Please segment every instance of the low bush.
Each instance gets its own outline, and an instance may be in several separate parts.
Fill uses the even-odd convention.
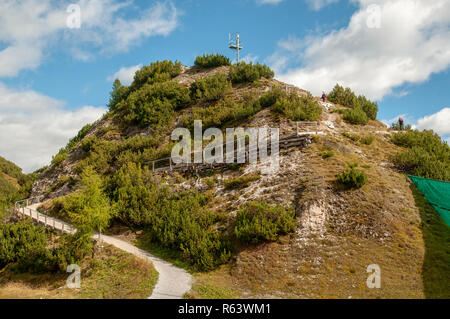
[[[391,125],[391,129],[395,131],[399,131],[402,130],[399,123],[392,123]],[[412,130],[412,129],[411,125],[407,124],[409,125],[404,126],[403,130],[407,131]]]
[[[224,97],[227,92],[231,89],[231,84],[228,80],[227,74],[222,73],[218,73],[214,75],[203,79],[196,80],[191,86],[190,89],[190,95],[193,101],[215,101],[219,100]]]
[[[343,118],[346,122],[357,125],[365,125],[368,123],[369,119],[364,111],[359,107],[351,109],[345,111]]]
[[[393,134],[390,140],[396,145],[407,148],[408,150],[400,152],[391,157],[392,162],[401,169],[411,174],[422,177],[447,181],[450,181],[450,147],[446,142],[442,141],[440,137],[432,131],[426,131],[410,130],[405,132]]]
[[[136,91],[145,84],[153,84],[159,82],[164,82],[169,80],[181,74],[182,70],[182,66],[181,62],[176,61],[174,62],[166,60],[162,61],[158,61],[146,66],[139,70],[135,73],[134,80],[130,87],[130,91]]]
[[[363,171],[356,168],[358,164],[354,163],[356,164],[348,164],[349,167],[344,171],[337,176],[337,182],[346,188],[360,188],[367,183],[367,174]]]
[[[41,226],[37,226],[30,222],[20,222],[18,223],[0,224],[0,269],[9,264],[13,264],[13,269],[18,272],[42,273],[47,272],[65,272],[68,265],[77,263],[92,251],[92,242],[90,234],[79,232],[73,235],[63,235],[57,241],[52,243],[53,248],[49,248],[50,238],[46,232],[45,228]]]
[[[257,64],[241,62],[231,67],[230,72],[230,78],[233,83],[244,83],[253,82],[260,79],[261,77],[268,78],[273,78],[275,74],[266,64],[262,65],[258,63]]]
[[[294,121],[314,121],[319,119],[322,113],[322,109],[318,103],[316,103],[311,95],[299,96],[294,93],[286,97],[282,97],[274,104],[273,109],[274,111],[284,115]]]
[[[260,97],[260,104],[262,108],[264,108],[272,106],[279,100],[283,97],[286,97],[286,93],[280,88],[276,87],[271,90],[272,91],[266,92]]]
[[[337,84],[327,96],[330,101],[336,104],[352,108],[360,108],[366,115],[370,119],[374,120],[377,118],[378,108],[378,104],[369,100],[364,96],[361,95],[357,97],[353,91],[349,88],[345,88]]]
[[[361,107],[362,109],[366,114],[368,118],[372,120],[376,120],[378,111],[378,104],[369,100],[364,96],[358,96],[358,106]],[[356,107],[358,107],[357,106],[353,106]]]
[[[257,243],[263,241],[274,241],[278,239],[280,235],[284,235],[287,234],[295,229],[297,221],[295,213],[293,209],[286,209],[280,205],[274,206],[270,206],[263,202],[252,202],[238,211],[235,221],[235,234],[238,240],[245,243]]]
[[[231,247],[228,241],[214,226],[219,221],[219,216],[215,213],[210,212],[205,208],[210,198],[206,195],[195,193],[186,193],[174,194],[166,185],[162,185],[159,180],[155,178],[149,170],[133,163],[129,163],[121,168],[115,175],[112,180],[109,188],[118,209],[118,218],[129,225],[146,229],[149,233],[151,241],[158,242],[164,247],[176,250],[182,253],[186,260],[200,270],[209,270],[224,262],[228,261],[231,255]]]
[[[367,137],[362,137],[360,141],[363,144],[367,145],[371,145],[373,143],[374,139],[374,137],[372,136],[365,136]]]
[[[224,181],[224,185],[227,190],[239,189],[243,188],[248,187],[251,182],[258,180],[261,178],[260,174],[250,174],[252,175],[248,175],[242,176]]]
[[[348,138],[355,142],[356,142],[360,140],[360,136],[348,133],[349,132],[346,132],[342,133],[343,136]]]
[[[253,96],[246,96],[242,102],[237,103],[232,99],[227,97],[216,104],[212,106],[204,108],[202,107],[196,107],[192,108],[192,112],[182,117],[181,122],[183,126],[191,129],[193,128],[194,120],[202,120],[204,128],[213,127],[221,127],[228,125],[238,124],[239,121],[247,119],[261,110],[261,106],[258,99]]]
[[[231,65],[231,62],[229,58],[223,55],[219,54],[211,54],[205,55],[200,56],[197,57],[194,63],[197,66],[205,68],[209,68],[223,66],[227,66]]]
[[[320,156],[324,159],[332,157],[335,155],[333,151],[331,150],[326,150],[321,152],[320,151],[319,156]]]
[[[67,159],[68,155],[68,154],[67,150],[63,149],[59,149],[61,150],[54,156],[53,156],[51,164],[55,166],[57,166],[59,165]]]
[[[175,111],[183,108],[189,105],[191,101],[189,94],[189,90],[180,84],[172,81],[152,84],[146,84],[138,90],[131,93],[126,100],[121,102],[117,107],[118,116],[123,117],[127,122],[144,127],[149,126],[159,127],[167,125],[171,120]]]
[[[30,222],[23,222],[15,224],[13,223],[7,224],[0,224],[0,269],[8,264],[17,262],[28,268],[32,262],[33,259],[41,258],[46,255],[47,236],[44,228],[36,226]]]

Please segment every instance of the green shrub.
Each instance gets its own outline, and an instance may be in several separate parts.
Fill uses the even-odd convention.
[[[52,161],[52,165],[57,166],[61,164],[61,163],[67,159],[68,155],[67,150],[63,149],[59,149],[61,150],[54,156],[53,155]]]
[[[307,120],[314,121],[319,119],[322,113],[322,108],[316,102],[311,95],[299,96],[294,93],[286,97],[281,97],[275,104],[273,108],[274,111],[282,114],[294,121],[305,121]]]
[[[400,131],[401,129],[399,123],[392,123],[391,125],[391,129],[395,131]],[[403,130],[407,131],[412,130],[412,129],[411,125],[407,124],[409,125],[404,126]]]
[[[65,197],[62,202],[63,212],[67,215],[78,230],[84,233],[92,233],[96,230],[101,232],[105,230],[111,219],[116,213],[116,209],[111,203],[104,191],[103,183],[100,176],[90,167],[86,167],[81,174],[81,189],[79,192],[73,193]]]
[[[258,63],[257,64],[241,62],[231,67],[230,72],[230,78],[233,83],[244,83],[253,82],[260,79],[261,77],[270,78],[274,78],[274,73],[266,64],[262,65]]]
[[[286,94],[281,88],[277,87],[275,87],[270,91],[263,94],[260,98],[260,104],[262,108],[264,108],[269,107],[273,105],[279,100],[283,97],[286,98]]]
[[[326,150],[319,153],[319,155],[324,159],[332,157],[335,155],[333,151],[331,150]]]
[[[367,145],[371,145],[373,143],[374,139],[374,137],[372,136],[365,136],[367,137],[362,137],[360,141],[363,144]]]
[[[332,91],[327,95],[328,100],[336,104],[340,104],[340,105],[353,108],[354,107],[358,105],[358,101],[356,96],[352,91],[350,88],[345,88],[341,86],[338,84],[336,84]]]
[[[128,89],[126,86],[122,85],[119,79],[116,79],[113,84],[113,88],[110,94],[110,98],[108,106],[109,110],[114,112],[116,107],[118,103],[125,99],[128,94]]]
[[[343,136],[348,138],[355,142],[356,142],[360,140],[360,136],[348,133],[349,132],[346,132],[342,133]]]
[[[364,96],[361,95],[357,97],[354,93],[350,88],[344,88],[338,84],[332,90],[328,95],[328,100],[336,104],[352,108],[360,108],[366,115],[370,119],[374,120],[377,118],[378,108],[378,104],[369,100]]]
[[[220,54],[211,54],[205,55],[205,54],[202,56],[198,56],[195,61],[195,65],[201,67],[205,68],[209,68],[223,66],[227,66],[231,65],[231,62],[229,58],[224,56]]]
[[[46,251],[47,237],[45,230],[43,227],[34,226],[31,222],[23,222],[15,224],[12,223],[8,224],[0,224],[0,269],[8,264],[17,262],[26,266],[30,266],[32,259],[41,258],[44,256]]]
[[[87,124],[81,129],[75,137],[70,140],[66,147],[66,150],[69,152],[74,149],[79,142],[89,133],[94,126],[93,124]]]
[[[367,183],[367,174],[363,171],[360,170],[356,168],[358,164],[348,164],[349,167],[344,171],[337,176],[337,182],[346,188],[360,188]]]
[[[132,163],[127,163],[114,176],[109,187],[110,191],[118,209],[118,218],[129,225],[146,229],[149,233],[151,241],[158,242],[164,247],[176,250],[182,253],[188,262],[201,270],[209,270],[227,261],[231,255],[231,247],[227,240],[214,226],[219,218],[217,214],[207,211],[205,207],[209,200],[208,196],[195,193],[185,193],[175,194],[169,190],[168,186],[163,185],[152,174],[148,169]]]
[[[77,263],[88,254],[92,251],[92,242],[90,234],[82,233],[78,232],[73,235],[63,235],[53,244],[53,248],[49,248],[49,237],[46,232],[44,227],[35,225],[30,222],[18,222],[20,223],[0,224],[0,269],[9,264],[14,264],[13,269],[19,272],[24,272],[39,273],[60,271],[65,272],[68,265]]]
[[[227,97],[216,104],[205,108],[201,107],[196,107],[192,108],[192,112],[182,117],[181,122],[183,126],[192,129],[193,127],[194,120],[202,120],[204,128],[213,127],[221,127],[228,125],[238,124],[239,121],[249,118],[261,110],[261,106],[258,99],[256,99],[252,96],[248,96],[241,102],[237,103],[232,99]]]
[[[231,84],[228,80],[227,75],[223,73],[216,73],[215,75],[202,79],[197,80],[191,85],[190,90],[190,95],[193,101],[198,101],[200,100],[205,101],[216,101],[224,97],[227,92],[231,89]]]
[[[421,132],[417,130],[412,130],[401,133],[396,133],[391,136],[391,141],[395,144],[399,146],[408,148],[408,150],[400,152],[391,157],[392,162],[401,169],[411,174],[422,177],[447,181],[450,180],[450,148],[448,144],[442,141],[440,137],[432,131],[425,131]]]
[[[284,235],[287,234],[295,229],[297,220],[293,209],[286,209],[280,205],[274,206],[270,206],[263,202],[252,202],[238,211],[235,221],[235,235],[241,242],[248,243],[257,243],[261,241],[274,241],[278,239],[280,235]]]
[[[113,187],[113,200],[117,203],[118,213],[118,218],[123,222],[131,226],[137,226],[142,227],[151,223],[154,216],[154,207],[157,207],[161,201],[165,201],[169,196],[168,190],[164,187],[159,187],[157,181],[147,167],[142,167],[133,163],[127,163],[115,174],[112,181]]]
[[[135,75],[134,80],[130,87],[130,91],[136,91],[145,84],[153,84],[159,82],[164,82],[169,80],[181,74],[182,70],[182,66],[181,62],[176,61],[174,62],[165,60],[163,61],[158,61],[153,63],[148,66],[144,66],[142,69],[137,71]]]
[[[153,126],[157,127],[166,126],[171,120],[174,114],[175,110],[179,110],[184,108],[190,104],[191,100],[189,94],[189,89],[174,81],[168,81],[164,82],[159,82],[152,84],[145,84],[138,90],[134,91],[128,95],[127,99],[118,104],[115,112],[117,117],[124,118],[127,122],[144,127],[147,126]]]
[[[346,122],[357,125],[365,125],[367,124],[369,119],[368,118],[365,112],[359,107],[351,109],[345,111],[343,118]]]
[[[378,111],[378,104],[369,100],[364,96],[358,96],[358,104],[366,114],[368,118],[372,120],[376,120]]]
[[[224,181],[224,185],[226,190],[238,189],[248,187],[251,182],[258,180],[261,178],[260,174],[250,174],[252,175],[239,176],[241,177],[231,179]]]

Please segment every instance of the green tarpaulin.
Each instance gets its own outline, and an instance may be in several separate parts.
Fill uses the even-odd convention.
[[[424,195],[429,203],[431,204],[448,226],[450,226],[450,182],[437,181],[419,177],[408,175],[411,180],[416,186]]]

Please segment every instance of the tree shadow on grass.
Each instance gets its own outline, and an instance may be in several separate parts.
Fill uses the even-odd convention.
[[[425,255],[422,270],[422,276],[424,287],[424,293],[426,298],[436,299],[441,298],[450,298],[450,227],[446,225],[439,215],[428,202],[423,194],[411,183],[410,187],[414,197],[416,206],[420,209],[421,225],[425,246]]]

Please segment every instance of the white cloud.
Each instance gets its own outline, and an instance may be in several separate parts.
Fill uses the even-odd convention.
[[[449,135],[450,133],[450,108],[444,108],[438,112],[431,115],[420,118],[414,126],[414,128],[421,130],[427,129],[431,129],[435,132],[442,136]]]
[[[310,8],[316,11],[317,11],[330,4],[338,2],[340,0],[305,0],[305,1]],[[275,5],[280,3],[284,1],[285,0],[254,0],[259,4],[270,4]]]
[[[260,56],[255,55],[251,53],[248,54],[242,57],[240,57],[240,62],[251,63],[249,62],[256,63],[259,57]],[[236,59],[233,59],[232,63],[236,63],[237,62]]]
[[[140,64],[138,65],[127,67],[123,67],[118,71],[114,74],[108,77],[106,81],[112,82],[116,80],[114,79],[119,79],[122,84],[126,85],[130,85],[132,82],[134,78],[136,71],[140,70],[142,66],[144,65]]]
[[[450,140],[450,108],[446,107],[435,113],[430,115],[425,116],[417,120],[413,119],[410,115],[406,114],[400,114],[393,118],[385,120],[381,120],[384,124],[390,127],[392,123],[397,123],[399,118],[402,117],[404,121],[405,125],[410,124],[413,129],[424,130],[432,130],[441,136],[443,140],[449,142]]]
[[[406,114],[400,114],[390,119],[383,119],[379,121],[389,127],[394,123],[398,123],[398,119],[401,117],[406,125],[410,124],[413,122],[410,117]]]
[[[288,47],[281,45],[279,50],[267,61],[284,61],[276,66],[284,73],[279,76],[280,80],[294,84],[318,94],[323,90],[329,90],[337,83],[353,88],[357,93],[365,95],[373,99],[381,99],[386,95],[391,94],[394,88],[406,83],[418,83],[427,80],[431,74],[443,71],[450,66],[450,0],[399,0],[395,1],[381,0],[359,0],[359,9],[353,15],[347,27],[333,31],[326,35],[297,39],[297,49],[300,42],[304,47],[293,51]],[[380,6],[381,28],[368,28],[367,19],[373,14],[368,11],[369,5],[376,3]],[[291,69],[285,69],[294,62],[301,66]]]
[[[75,136],[79,129],[86,124],[98,120],[107,108],[100,107],[85,106],[73,111],[64,109],[64,102],[38,93],[30,90],[18,90],[12,89],[0,83],[0,155],[18,164],[26,172],[30,172],[49,163],[53,155],[57,153],[59,149],[65,145],[71,137]]]
[[[259,4],[277,4],[285,0],[257,0],[255,1]]]
[[[68,5],[74,1],[68,0],[64,1],[42,0],[38,1],[30,0],[17,1],[13,0],[2,0],[0,4],[0,42],[7,46],[0,53],[0,77],[7,77],[16,76],[21,70],[34,69],[40,65],[49,48],[56,45],[61,48],[66,48],[74,57],[84,61],[92,59],[93,55],[92,49],[101,53],[111,53],[128,51],[131,47],[137,45],[144,39],[154,36],[167,36],[177,27],[179,12],[172,2],[157,2],[152,6],[142,10],[138,9],[131,0],[123,2],[116,0],[79,0],[81,11],[81,29],[71,29],[67,27],[67,19],[70,14],[66,12]],[[136,13],[133,18],[124,13]]]
[[[330,4],[338,2],[340,0],[306,0],[307,3],[310,8],[317,11]]]

